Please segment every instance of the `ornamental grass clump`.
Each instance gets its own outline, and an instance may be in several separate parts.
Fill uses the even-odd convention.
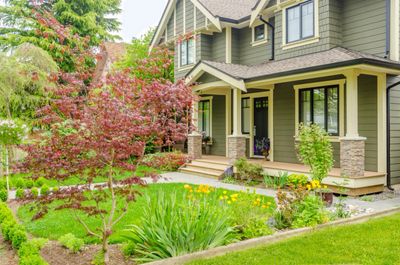
[[[220,205],[207,203],[207,197],[200,198],[198,194],[198,199],[187,199],[181,200],[177,193],[168,194],[160,192],[155,200],[151,200],[150,197],[146,197],[149,207],[144,212],[142,217],[140,226],[134,225],[129,228],[125,237],[129,240],[129,245],[124,250],[130,249],[131,253],[127,253],[135,256],[135,259],[140,262],[147,262],[186,254],[213,248],[224,245],[235,240],[234,229],[230,225],[230,217],[226,208]],[[200,188],[198,193],[208,194],[212,191],[208,188],[204,186]]]

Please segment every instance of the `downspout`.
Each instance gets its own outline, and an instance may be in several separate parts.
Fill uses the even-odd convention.
[[[391,0],[386,0],[386,45],[385,58],[389,58],[390,56],[391,45],[390,44],[390,29],[391,21],[390,23],[391,17]]]
[[[397,82],[387,87],[387,95],[386,93],[387,101],[387,108],[386,112],[387,118],[387,158],[386,156],[387,164],[387,187],[389,190],[394,191],[394,190],[391,184],[391,151],[391,123],[390,125],[391,119],[390,115],[391,113],[391,109],[390,92],[392,88],[398,86],[396,85],[400,85],[400,81]]]
[[[272,42],[271,44],[272,48],[271,57],[270,61],[275,60],[275,29],[274,25],[273,25],[269,22],[264,19],[263,18],[261,14],[259,17],[260,20],[272,29]]]

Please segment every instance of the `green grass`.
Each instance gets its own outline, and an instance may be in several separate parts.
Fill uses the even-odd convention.
[[[71,233],[80,238],[84,238],[87,243],[94,242],[92,238],[86,237],[86,233],[83,227],[75,220],[73,215],[70,210],[51,211],[43,218],[38,220],[32,221],[32,218],[34,214],[31,210],[31,205],[26,205],[18,209],[18,216],[29,232],[35,236],[55,240],[64,234]],[[122,236],[127,225],[135,224],[140,225],[140,218],[145,207],[148,207],[146,202],[144,196],[140,196],[137,201],[130,204],[127,215],[114,227],[114,233],[110,239],[110,243],[119,243],[125,241]],[[147,194],[153,198],[158,195],[158,191],[162,190],[166,193],[178,192],[176,193],[182,196],[182,199],[186,199],[184,194],[185,194],[184,184],[152,184],[145,188],[141,188],[142,194]],[[87,222],[89,227],[93,228],[96,227],[101,223],[100,219],[90,218],[82,214],[81,217]],[[218,196],[223,194],[224,190],[220,189],[217,190]],[[267,197],[266,201],[273,203],[273,198]],[[236,192],[227,191],[227,196]],[[235,207],[233,203],[231,207]]]
[[[276,264],[283,265],[287,264],[294,265],[319,264],[361,264],[365,265],[386,264],[400,264],[400,213],[392,216],[373,220],[362,224],[343,226],[333,228],[329,228],[270,245],[264,246],[241,252],[237,252],[216,258],[205,260],[200,260],[190,263],[190,265],[236,265],[240,264],[259,265]]]

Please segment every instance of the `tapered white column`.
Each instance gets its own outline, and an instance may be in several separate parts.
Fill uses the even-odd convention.
[[[241,90],[237,88],[233,88],[233,134],[228,137],[228,156],[231,160],[230,162],[233,164],[235,160],[246,157],[246,137],[242,135],[242,131],[241,128],[242,124],[241,109],[242,109],[241,102]]]
[[[241,112],[241,90],[234,88],[233,93],[233,136],[242,136],[241,125],[242,121]]]
[[[355,138],[359,137],[358,126],[358,78],[359,74],[356,70],[352,70],[345,74],[346,78],[346,133],[346,137]]]

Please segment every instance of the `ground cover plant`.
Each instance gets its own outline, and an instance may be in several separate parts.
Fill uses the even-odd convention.
[[[363,264],[367,265],[384,264],[397,264],[400,259],[400,242],[398,239],[400,235],[400,213],[392,216],[373,220],[360,224],[343,226],[328,228],[301,236],[270,245],[263,246],[240,252],[235,252],[220,257],[207,260],[201,260],[189,263],[191,265],[230,265],[245,264],[258,265],[279,264],[285,265],[300,264],[304,265],[311,264]]]

